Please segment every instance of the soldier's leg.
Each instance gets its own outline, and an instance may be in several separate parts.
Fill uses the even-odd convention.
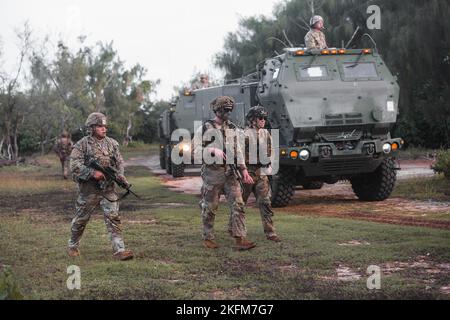
[[[242,193],[242,197],[244,205],[246,205],[249,197],[254,190],[254,185],[252,185],[244,184],[244,190]],[[233,215],[230,215],[228,229],[230,236],[233,236]]]
[[[69,175],[70,158],[68,157],[63,160],[65,161],[62,161],[63,171],[63,175],[64,179],[67,179]]]
[[[113,251],[114,253],[125,252],[125,246],[124,242],[122,238],[122,233],[120,216],[119,211],[119,202],[111,202],[103,198],[100,203],[104,214],[104,219],[110,238],[112,245]],[[117,195],[114,193],[108,194],[105,196],[112,200],[117,199]]]
[[[275,229],[273,225],[273,219],[274,213],[272,209],[271,202],[271,197],[269,181],[267,176],[260,176],[257,180],[255,186],[255,193],[257,204],[259,208],[261,216],[263,228],[267,238],[271,237],[276,236]]]
[[[62,158],[60,158],[61,167],[61,171],[64,178],[65,168],[65,162],[64,164],[65,160]]]
[[[71,224],[71,237],[69,241],[69,248],[76,249],[78,248],[81,238],[92,213],[100,203],[101,199],[98,195],[94,194],[84,194],[80,193],[76,202],[76,212]]]
[[[222,188],[222,184],[209,184],[212,182],[207,183],[204,181],[202,189],[202,199],[200,203],[201,208],[202,226],[202,236],[203,240],[215,240],[214,231],[214,224],[215,218],[219,203],[220,193]]]
[[[244,202],[242,196],[242,191],[239,183],[234,175],[226,176],[226,182],[224,186],[224,190],[227,201],[230,208],[231,235],[235,238],[245,238],[247,234],[246,226],[245,221],[245,217]]]

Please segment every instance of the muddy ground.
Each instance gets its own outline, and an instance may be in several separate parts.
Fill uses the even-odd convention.
[[[287,208],[278,208],[277,211],[293,213],[301,215],[312,215],[356,219],[384,223],[426,227],[450,230],[450,220],[435,219],[434,216],[450,215],[450,202],[423,201],[398,198],[390,198],[386,201],[370,203],[357,200],[349,183],[345,182],[340,182],[334,185],[326,185],[320,190],[304,190],[298,186],[293,200]],[[175,179],[167,175],[165,171],[160,169],[158,156],[151,156],[147,158],[133,158],[128,161],[127,165],[148,167],[154,174],[158,175],[164,185],[176,192],[200,196],[200,190],[202,182],[199,174],[200,170],[196,168],[186,169],[186,177]],[[431,177],[435,174],[431,168],[431,160],[400,160],[401,169],[398,173],[398,180],[425,177]],[[250,198],[248,205],[254,205],[254,198]],[[222,197],[221,201],[226,200]]]

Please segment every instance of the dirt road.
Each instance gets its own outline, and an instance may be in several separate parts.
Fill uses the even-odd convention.
[[[326,185],[320,190],[305,191],[299,187],[296,191],[294,199],[288,207],[276,210],[280,212],[286,212],[311,216],[325,216],[363,220],[385,223],[427,227],[450,230],[450,219],[440,220],[436,217],[448,216],[450,218],[450,202],[418,201],[400,198],[391,198],[385,201],[372,203],[358,201],[351,188],[350,183],[340,182],[334,185]],[[167,175],[165,171],[160,169],[158,156],[152,156],[148,158],[136,158],[128,160],[127,165],[136,165],[148,167],[153,173],[159,176],[163,184],[175,192],[185,193],[199,196],[202,183],[199,173],[199,169],[188,169],[184,178],[175,179]],[[402,170],[398,174],[398,180],[422,177],[429,177],[435,175],[430,168],[431,160],[405,160],[400,162]],[[249,200],[249,206],[254,205],[254,197]]]

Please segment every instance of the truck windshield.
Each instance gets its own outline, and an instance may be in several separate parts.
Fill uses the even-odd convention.
[[[302,66],[301,68],[300,66],[300,77],[303,79],[311,79],[326,78],[330,75],[328,75],[328,71],[326,66],[314,66],[306,67]]]
[[[378,78],[378,74],[374,63],[370,62],[370,63],[363,62],[365,63],[359,63],[347,62],[343,64],[344,77],[347,79],[350,78],[354,79],[367,78]]]

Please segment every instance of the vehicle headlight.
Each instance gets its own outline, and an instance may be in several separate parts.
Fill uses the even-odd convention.
[[[310,157],[310,153],[309,151],[304,149],[305,150],[301,150],[299,154],[299,158],[304,161],[307,161]]]
[[[190,144],[184,143],[182,144],[180,144],[179,147],[180,151],[186,152],[190,152],[191,148]]]
[[[383,151],[386,155],[387,154],[391,153],[392,149],[392,147],[390,143],[385,143],[383,146]]]

